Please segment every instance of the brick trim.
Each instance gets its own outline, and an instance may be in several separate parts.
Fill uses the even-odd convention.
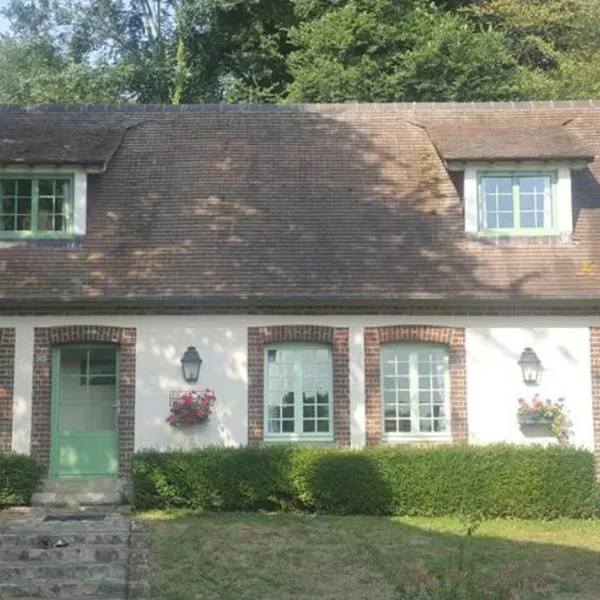
[[[7,452],[12,450],[13,418],[14,384],[15,356],[15,328],[0,328],[0,452]]]
[[[57,327],[35,328],[34,333],[31,445],[31,452],[45,468],[49,468],[51,447],[51,430],[52,350],[54,346],[72,343],[92,343],[105,342],[119,345],[119,402],[120,408],[117,422],[119,450],[119,473],[128,477],[134,448],[135,413],[136,329],[104,326],[71,325]]]
[[[451,431],[452,441],[468,442],[468,419],[467,415],[465,334],[463,328],[443,327],[424,325],[413,326],[399,326],[365,327],[364,332],[364,368],[365,390],[366,432],[366,445],[371,446],[380,445],[382,438],[381,386],[380,377],[380,352],[382,344],[402,342],[438,343],[448,346],[449,352]]]
[[[333,423],[334,441],[340,446],[350,446],[350,409],[349,386],[349,328],[339,328],[311,325],[285,325],[285,326],[248,327],[248,444],[258,444],[264,442],[264,346],[269,343],[289,341],[302,342],[325,343],[331,345],[333,366]]]
[[[600,327],[590,327],[590,351],[591,373],[592,399],[592,417],[594,436],[594,450],[597,480],[600,482]]]

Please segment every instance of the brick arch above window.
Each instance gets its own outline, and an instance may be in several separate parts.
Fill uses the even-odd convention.
[[[258,444],[264,442],[264,349],[267,344],[282,342],[324,343],[331,345],[333,374],[333,425],[334,441],[340,446],[350,446],[349,359],[349,329],[315,325],[280,325],[248,328],[248,444]]]
[[[51,447],[52,365],[52,351],[54,346],[73,343],[111,343],[119,346],[119,412],[117,425],[119,442],[119,472],[128,477],[134,450],[135,410],[136,346],[136,329],[106,326],[70,325],[53,327],[35,328],[34,333],[31,448],[33,454],[44,467],[49,467]]]
[[[381,350],[381,345],[395,343],[413,343],[442,344],[448,347],[449,355],[451,434],[453,441],[468,441],[468,421],[467,416],[465,334],[463,328],[445,327],[426,325],[366,327],[364,331],[364,362],[366,427],[366,443],[369,447],[381,444],[382,436]]]

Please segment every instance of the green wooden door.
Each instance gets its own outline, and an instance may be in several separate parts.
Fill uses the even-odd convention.
[[[55,348],[53,357],[52,440],[52,456],[50,474],[54,476],[98,476],[116,474],[118,470],[118,446],[117,423],[118,399],[118,352],[116,346],[106,345],[80,346],[70,345]]]

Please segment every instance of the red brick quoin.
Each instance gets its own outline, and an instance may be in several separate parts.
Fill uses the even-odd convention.
[[[258,444],[264,442],[264,344],[288,341],[322,343],[329,344],[332,349],[333,371],[333,425],[334,441],[340,446],[345,447],[350,445],[350,409],[349,386],[349,329],[310,325],[292,325],[288,326],[276,326],[254,327],[248,329],[248,444]]]
[[[592,396],[592,414],[594,437],[594,449],[597,479],[600,483],[600,327],[590,327],[590,334],[591,372]]]
[[[364,331],[364,356],[365,364],[364,375],[365,379],[366,441],[367,446],[375,446],[381,443],[382,433],[381,391],[380,374],[380,352],[382,343],[436,343],[446,345],[449,350],[451,429],[452,441],[468,441],[468,428],[465,367],[465,334],[462,328],[443,327],[423,325],[397,326],[367,327]]]
[[[15,328],[0,328],[0,452],[5,451],[10,451],[12,447],[13,415],[13,407],[15,355]]]
[[[135,389],[136,355],[136,328],[127,328],[100,326],[75,325],[43,328],[35,328],[34,337],[31,448],[32,453],[44,467],[49,468],[51,444],[51,398],[52,350],[54,346],[72,343],[110,343],[119,345],[119,389],[120,409],[117,423],[119,442],[119,472],[128,477],[134,448]]]

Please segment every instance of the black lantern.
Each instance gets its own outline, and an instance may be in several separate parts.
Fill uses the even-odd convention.
[[[202,362],[197,350],[194,346],[189,346],[182,356],[181,360],[183,376],[185,381],[191,383],[198,381],[200,369]]]
[[[532,348],[526,347],[521,354],[518,363],[522,370],[523,380],[526,385],[538,385],[542,369],[542,364],[538,357]]]

